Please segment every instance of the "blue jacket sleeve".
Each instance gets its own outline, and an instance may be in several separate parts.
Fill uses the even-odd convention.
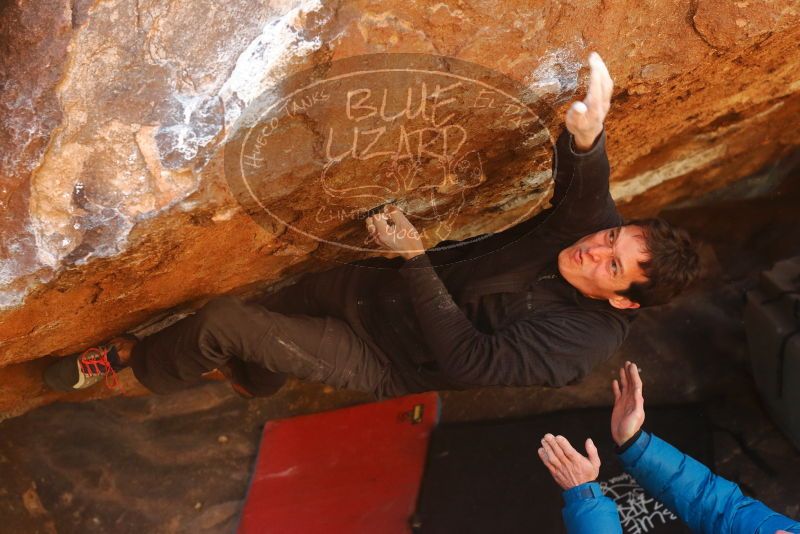
[[[615,502],[603,495],[600,485],[594,482],[580,485],[565,491],[563,495],[565,505],[562,511],[563,518],[568,534],[623,534]]]
[[[626,470],[646,492],[660,501],[686,523],[693,532],[729,534],[774,534],[776,530],[800,532],[800,524],[773,511],[760,502],[744,496],[737,485],[712,473],[707,467],[655,436],[642,432],[637,440],[619,456]]]

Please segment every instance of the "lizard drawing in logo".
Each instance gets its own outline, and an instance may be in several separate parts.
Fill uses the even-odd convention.
[[[396,204],[411,218],[421,221],[417,226],[431,231],[438,241],[445,240],[452,231],[457,218],[467,201],[467,192],[486,181],[483,159],[479,151],[473,150],[456,157],[408,155],[369,160],[346,158],[330,161],[323,169],[320,179],[323,191],[337,204],[343,203],[366,211],[387,204]]]

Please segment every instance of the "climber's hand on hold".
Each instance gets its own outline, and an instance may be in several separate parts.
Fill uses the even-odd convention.
[[[613,82],[605,64],[598,53],[592,52],[589,57],[589,62],[591,70],[587,94],[583,101],[574,102],[568,110],[566,116],[566,126],[569,132],[573,135],[575,148],[580,151],[589,151],[602,131],[604,121],[609,109],[613,90]]]
[[[424,253],[424,247],[419,233],[401,210],[395,206],[387,205],[383,211],[367,218],[366,225],[370,234],[379,244],[393,252],[397,253],[407,260]]]

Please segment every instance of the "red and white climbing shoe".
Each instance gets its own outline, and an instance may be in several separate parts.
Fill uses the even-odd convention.
[[[44,373],[44,381],[51,389],[68,392],[85,389],[90,387],[104,379],[107,387],[115,389],[120,387],[117,372],[125,367],[120,361],[117,347],[112,343],[87,349],[82,353],[60,358],[46,369]]]

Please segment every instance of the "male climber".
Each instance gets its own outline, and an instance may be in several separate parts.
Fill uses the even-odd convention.
[[[227,375],[237,390],[248,395],[271,395],[289,376],[342,388],[371,392],[378,398],[436,389],[459,389],[484,386],[564,385],[578,381],[598,363],[610,357],[624,341],[637,308],[665,303],[686,287],[698,274],[698,256],[687,234],[656,218],[624,223],[609,193],[609,163],[606,155],[604,121],[610,106],[613,83],[599,54],[592,53],[589,87],[584,101],[573,103],[566,115],[566,129],[557,140],[554,161],[555,193],[550,210],[505,231],[443,249],[425,250],[413,226],[399,209],[389,208],[365,221],[372,237],[400,256],[390,259],[378,257],[313,274],[258,301],[249,303],[228,295],[212,299],[196,313],[159,332],[139,340],[128,336],[59,361],[46,370],[45,379],[52,388],[67,391],[85,388],[129,365],[136,378],[154,393],[166,393],[182,389],[217,371]]]

